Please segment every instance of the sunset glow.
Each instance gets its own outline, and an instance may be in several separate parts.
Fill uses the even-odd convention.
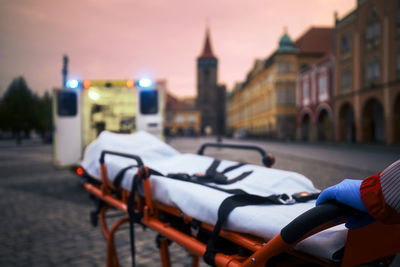
[[[341,18],[355,6],[356,0],[329,0],[241,1],[221,0],[189,1],[177,0],[135,1],[121,0],[117,1],[93,0],[56,1],[48,0],[31,1],[0,1],[0,8],[0,95],[2,95],[13,78],[22,75],[33,90],[40,93],[62,84],[61,68],[63,54],[69,55],[69,78],[83,79],[138,79],[145,76],[151,79],[166,79],[170,91],[179,96],[191,96],[195,94],[196,80],[195,71],[196,57],[201,53],[207,24],[210,29],[213,50],[219,60],[219,83],[225,83],[230,90],[235,82],[243,80],[256,58],[266,58],[275,48],[286,26],[289,35],[295,39],[313,25],[333,26],[335,9]]]

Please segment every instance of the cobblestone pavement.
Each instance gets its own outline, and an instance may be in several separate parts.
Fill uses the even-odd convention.
[[[52,148],[48,145],[43,145],[33,142],[25,142],[19,147],[10,142],[0,141],[0,208],[1,212],[0,227],[0,266],[105,266],[105,243],[100,228],[93,228],[89,221],[89,212],[94,208],[87,194],[81,187],[76,177],[66,170],[57,170],[52,165]],[[351,178],[365,177],[373,173],[369,170],[361,169],[356,166],[351,168],[300,157],[277,153],[276,167],[300,172],[311,178],[317,187],[324,188],[339,181],[342,177]],[[138,266],[160,266],[158,251],[155,246],[155,232],[148,230],[144,231],[139,227],[136,228],[137,254],[136,260]],[[117,247],[120,261],[122,266],[130,266],[130,249],[127,229],[117,233]],[[255,154],[235,153],[209,149],[206,154],[212,154],[218,157],[249,161],[259,164],[259,156]],[[195,152],[202,141],[211,141],[207,139],[172,139],[169,143],[182,152]],[[191,266],[191,260],[187,253],[175,244],[170,246],[172,266]]]
[[[105,240],[99,227],[93,228],[89,221],[89,212],[94,209],[92,203],[89,199],[87,192],[82,189],[78,179],[67,170],[56,170],[51,163],[51,146],[24,145],[20,147],[0,145],[0,208],[1,212],[0,227],[0,266],[105,266],[106,258],[106,251]],[[160,266],[159,254],[155,244],[156,233],[150,230],[143,231],[142,227],[136,227],[136,234],[137,255],[136,259],[137,266]],[[130,259],[129,230],[125,227],[122,231],[117,233],[116,240],[121,266],[130,266]],[[172,266],[190,266],[191,260],[187,253],[175,244],[170,246]]]

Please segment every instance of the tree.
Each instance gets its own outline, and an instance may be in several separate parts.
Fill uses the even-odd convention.
[[[36,112],[35,116],[36,116],[34,128],[40,133],[43,139],[43,141],[47,142],[51,140],[52,113],[51,108],[52,110],[52,100],[50,95],[47,91],[42,98],[36,100],[35,107],[36,105]]]
[[[14,79],[8,87],[5,93],[2,101],[0,110],[2,115],[2,126],[9,130],[11,130],[16,139],[16,142],[19,144],[21,140],[21,134],[23,133],[28,137],[30,130],[34,128],[36,117],[35,103],[37,98],[30,90],[27,85],[23,77],[19,77]]]
[[[1,100],[0,98],[0,130],[6,131],[10,129],[9,128],[7,124],[7,120],[6,118],[7,116],[5,106]]]

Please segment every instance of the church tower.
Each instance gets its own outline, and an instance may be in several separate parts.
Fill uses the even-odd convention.
[[[213,134],[223,134],[225,126],[224,124],[225,112],[225,86],[218,86],[217,72],[218,68],[218,60],[215,56],[212,49],[209,30],[207,27],[206,32],[205,41],[202,53],[197,59],[197,94],[196,105],[201,113],[201,131],[204,135],[206,128],[211,128]]]

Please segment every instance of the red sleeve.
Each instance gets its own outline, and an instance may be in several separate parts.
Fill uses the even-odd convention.
[[[365,179],[360,186],[361,198],[366,209],[374,218],[388,224],[400,223],[400,160],[399,160],[381,172]]]

